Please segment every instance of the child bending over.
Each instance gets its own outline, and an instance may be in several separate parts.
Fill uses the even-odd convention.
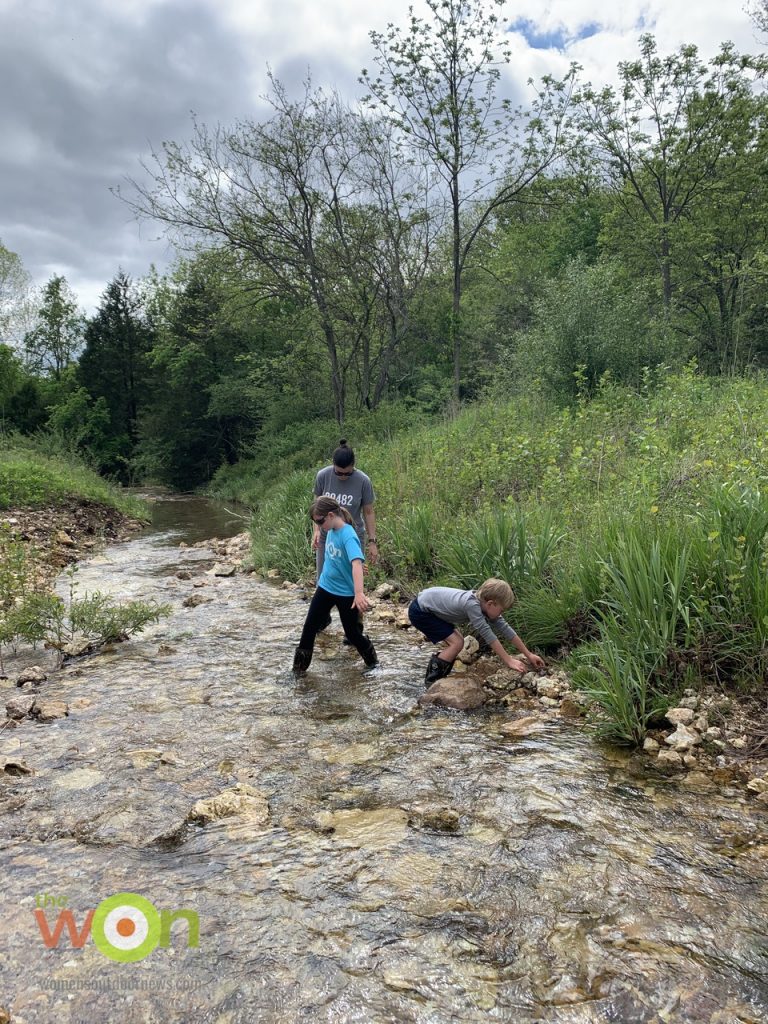
[[[511,587],[501,579],[487,579],[475,592],[445,587],[432,587],[421,591],[409,606],[409,621],[435,645],[445,640],[445,646],[440,653],[432,655],[426,669],[425,684],[430,685],[449,674],[458,655],[463,648],[464,638],[457,625],[469,623],[481,641],[485,641],[506,666],[520,672],[529,670],[525,664],[507,653],[500,638],[511,642],[534,669],[544,668],[544,660],[529,650],[522,640],[503,618],[503,614],[514,602],[515,598]]]

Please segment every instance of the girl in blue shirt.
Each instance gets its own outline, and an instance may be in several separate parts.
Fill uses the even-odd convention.
[[[310,604],[299,644],[294,653],[293,671],[298,674],[305,672],[311,663],[316,635],[327,622],[332,607],[337,607],[346,638],[358,651],[369,669],[378,663],[376,652],[369,638],[362,632],[360,615],[371,607],[364,592],[363,575],[364,555],[350,513],[329,496],[317,497],[310,508],[310,515],[316,525],[326,532],[325,557],[322,570],[315,593]]]

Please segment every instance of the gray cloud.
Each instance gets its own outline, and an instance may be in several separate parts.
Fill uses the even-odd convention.
[[[164,263],[168,255],[166,244],[148,245],[152,230],[139,232],[127,209],[108,190],[139,171],[139,158],[164,140],[188,136],[192,109],[205,121],[226,120],[249,113],[249,56],[241,39],[216,18],[214,9],[201,4],[170,2],[131,19],[95,1],[70,4],[15,4],[5,16],[0,46],[0,95],[7,97],[0,110],[0,238],[7,247],[19,253],[27,270],[41,284],[55,271],[64,273],[76,291],[84,284],[92,302],[95,281],[105,286],[120,266],[136,276],[145,273],[152,258]]]

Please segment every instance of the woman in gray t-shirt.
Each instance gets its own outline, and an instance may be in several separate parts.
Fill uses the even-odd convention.
[[[336,500],[340,506],[350,513],[361,543],[365,551],[368,564],[375,565],[378,559],[378,551],[374,505],[375,496],[370,478],[355,467],[355,456],[353,450],[343,438],[333,454],[333,463],[317,472],[314,488],[315,497],[327,496]],[[316,551],[317,578],[323,569],[326,533],[315,523],[311,547]]]

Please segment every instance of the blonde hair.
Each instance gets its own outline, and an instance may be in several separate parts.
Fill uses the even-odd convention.
[[[477,597],[481,600],[486,601],[491,601],[499,605],[503,611],[511,607],[515,600],[515,596],[513,591],[509,584],[502,580],[495,578],[490,578],[483,582],[476,592]]]
[[[315,499],[310,507],[309,512],[310,516],[314,519],[319,516],[326,516],[330,513],[334,513],[340,516],[350,525],[354,525],[354,521],[348,510],[339,505],[337,501],[329,496],[322,496]]]

